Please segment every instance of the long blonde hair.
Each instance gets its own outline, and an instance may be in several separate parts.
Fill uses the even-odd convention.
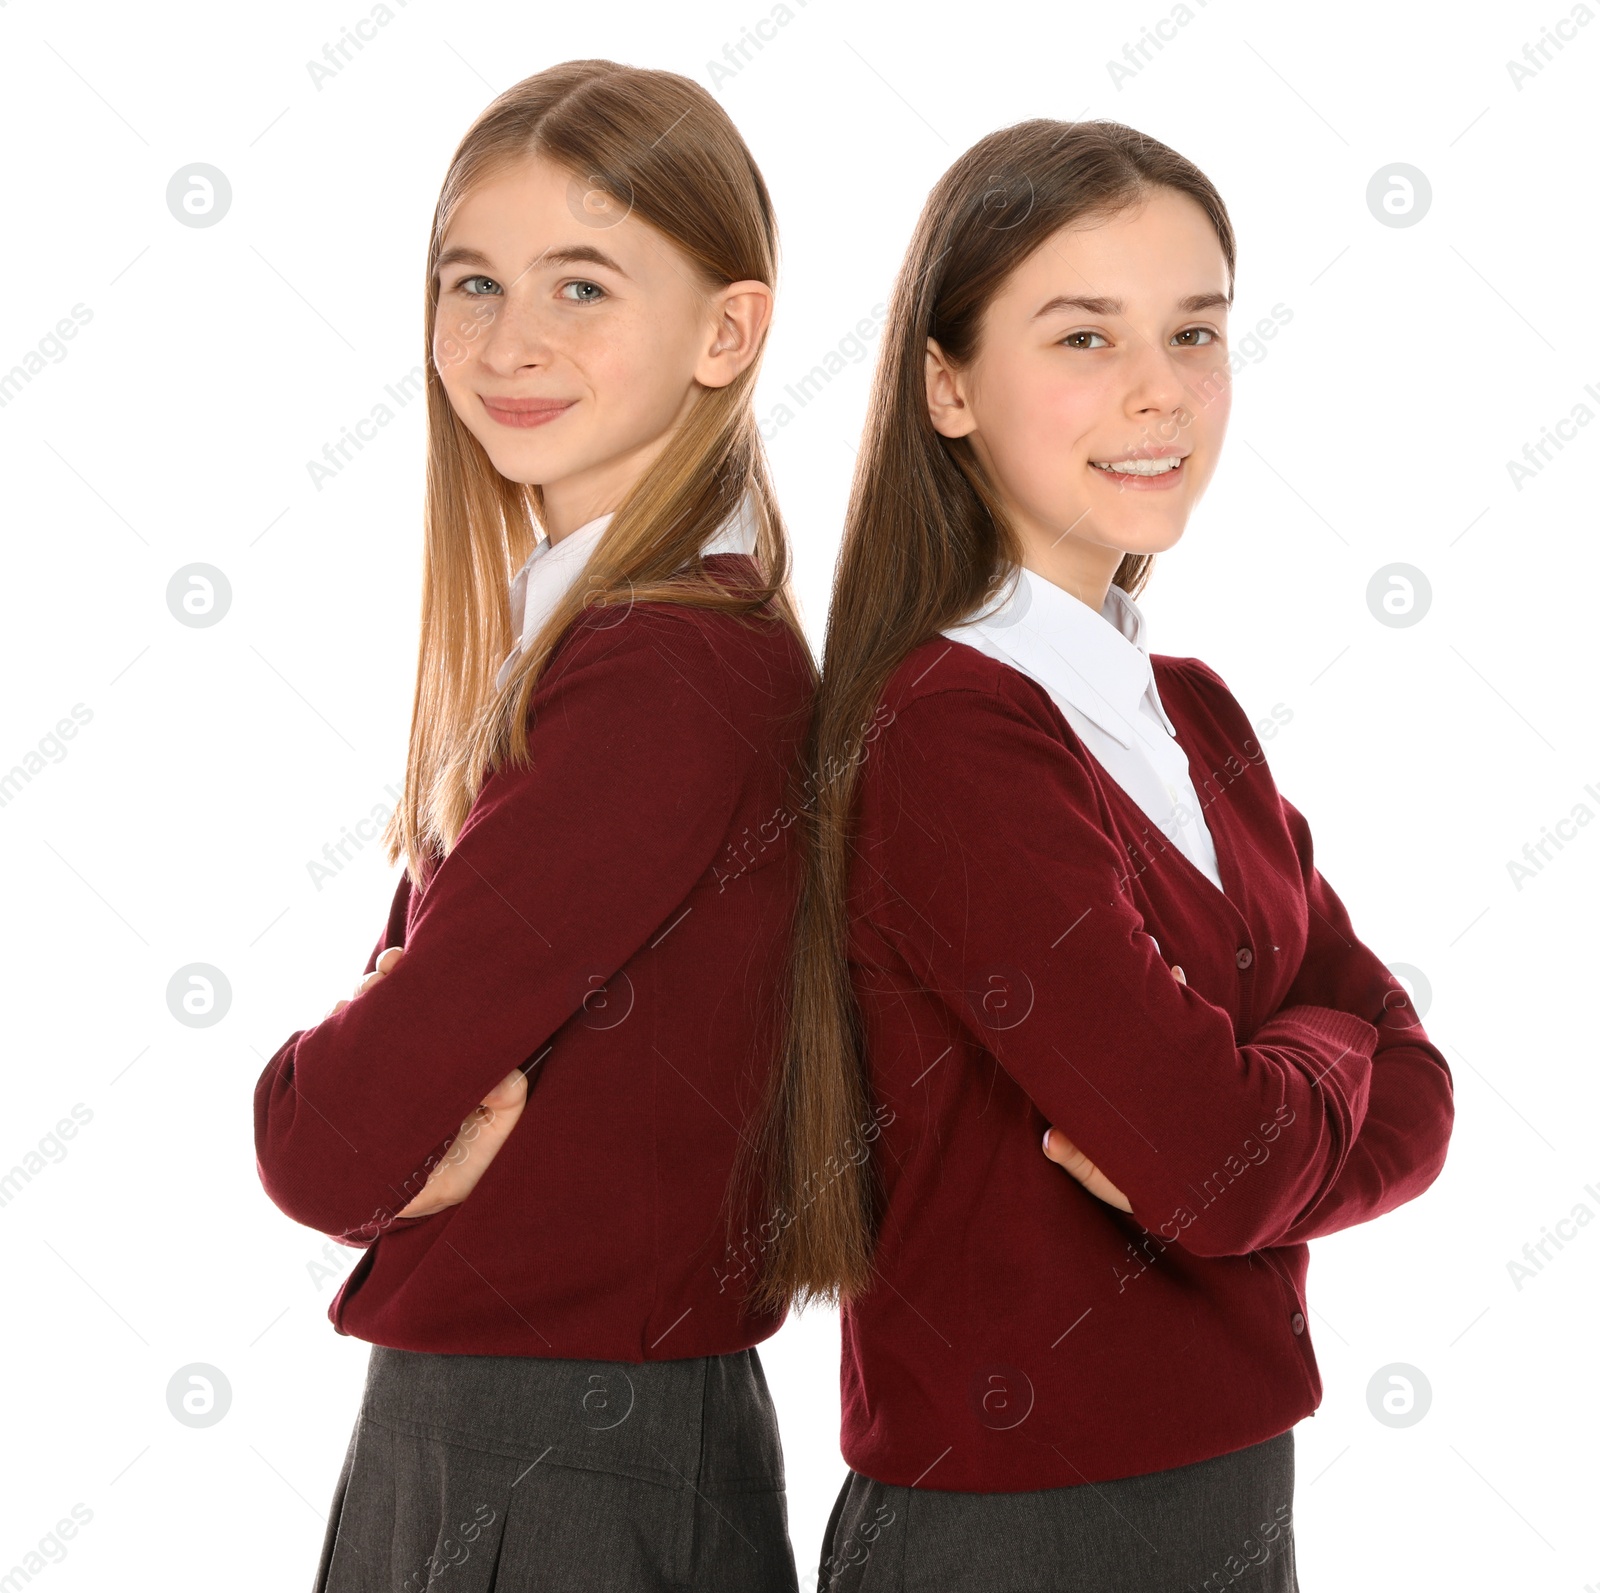
[[[383,834],[389,863],[404,853],[413,883],[418,885],[451,848],[489,769],[527,758],[527,705],[562,635],[585,607],[666,600],[747,615],[760,608],[804,639],[788,590],[789,552],[751,402],[760,355],[724,388],[704,388],[661,454],[627,493],[584,569],[533,639],[502,689],[494,687],[499,664],[514,645],[509,596],[510,577],[532,551],[544,515],[541,491],[500,476],[478,441],[455,414],[434,361],[437,262],[452,214],[477,183],[532,155],[547,158],[659,230],[694,262],[709,289],[747,279],[776,286],[777,235],[769,193],[745,143],[715,98],[689,78],[602,60],[577,60],[551,67],[512,86],[484,109],[457,147],[442,184],[429,242],[425,299],[428,436],[420,642],[404,792]],[[731,587],[711,578],[696,557],[707,536],[749,497],[755,512],[757,583]]]

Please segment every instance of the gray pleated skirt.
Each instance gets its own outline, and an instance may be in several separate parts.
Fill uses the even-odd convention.
[[[1293,1537],[1294,1437],[1292,1429],[1269,1440],[1182,1467],[1104,1482],[1017,1493],[973,1493],[885,1485],[850,1470],[834,1506],[824,1537],[817,1593],[1086,1593],[1298,1593]]]
[[[421,1353],[373,1345],[362,1402],[334,1493],[314,1593],[519,1593],[532,1589],[577,1593],[718,1589],[731,1593],[799,1593],[788,1526],[782,1454],[773,1404],[755,1348],[720,1356],[643,1363]]]

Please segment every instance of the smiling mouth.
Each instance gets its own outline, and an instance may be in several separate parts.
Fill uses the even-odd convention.
[[[480,395],[485,412],[498,423],[516,428],[527,428],[541,425],[560,417],[576,404],[576,400],[538,399],[534,398],[492,398]]]
[[[1172,455],[1159,458],[1128,458],[1110,461],[1089,461],[1093,467],[1105,474],[1149,478],[1162,477],[1180,472],[1186,456]]]

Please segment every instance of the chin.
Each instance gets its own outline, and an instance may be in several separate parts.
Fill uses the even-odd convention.
[[[1115,553],[1138,556],[1160,554],[1175,546],[1183,534],[1183,525],[1175,528],[1106,527],[1100,526],[1082,535],[1082,539]]]
[[[1158,536],[1131,537],[1124,543],[1120,544],[1125,553],[1153,556],[1170,551],[1181,539],[1181,531],[1171,535]]]
[[[494,450],[485,445],[484,450],[494,468],[505,479],[524,485],[535,485],[558,479],[566,472],[559,463],[546,457],[537,457],[526,451]]]

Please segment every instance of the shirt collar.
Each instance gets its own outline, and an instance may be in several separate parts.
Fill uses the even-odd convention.
[[[1160,701],[1147,648],[1148,619],[1130,595],[1113,583],[1099,612],[1035,571],[1023,566],[1006,602],[985,620],[970,619],[944,633],[959,641],[963,630],[980,634],[987,648],[1004,654],[1058,696],[1069,703],[1125,749],[1136,744],[1135,718],[1145,698],[1161,724],[1174,736],[1177,732]]]
[[[580,574],[615,514],[608,513],[591,520],[554,543],[542,532],[533,550],[510,584],[511,629],[518,640],[496,674],[496,690],[503,688],[520,656]],[[702,556],[718,553],[755,553],[758,521],[751,496],[747,493],[731,516],[725,520],[701,550]]]

